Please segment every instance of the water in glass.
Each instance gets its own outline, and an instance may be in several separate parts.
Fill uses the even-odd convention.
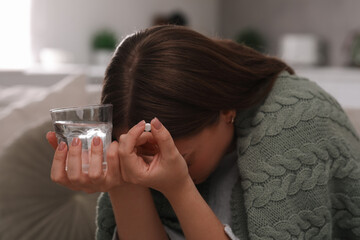
[[[107,165],[105,160],[106,154],[106,148],[110,145],[111,141],[111,134],[105,134],[110,131],[111,131],[112,125],[111,123],[87,122],[83,122],[61,121],[55,121],[54,124],[55,131],[59,142],[63,141],[69,145],[72,142],[73,138],[77,137],[81,140],[82,144],[82,169],[84,173],[88,173],[91,148],[91,144],[93,137],[97,136],[100,137],[103,143],[103,151],[104,155],[103,162],[103,169],[105,172]]]

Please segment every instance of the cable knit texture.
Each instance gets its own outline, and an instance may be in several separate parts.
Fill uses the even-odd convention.
[[[283,72],[279,76],[271,92],[263,103],[246,111],[238,112],[235,122],[237,140],[238,162],[240,178],[233,188],[231,203],[232,217],[231,229],[241,239],[277,239],[281,240],[290,239],[360,239],[360,140],[358,136],[343,110],[337,101],[314,83],[306,79]],[[107,193],[99,197],[97,239],[111,239],[112,234],[115,224],[110,202]],[[164,208],[157,206],[158,210]]]

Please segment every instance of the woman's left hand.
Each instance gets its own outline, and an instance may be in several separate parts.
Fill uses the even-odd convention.
[[[126,134],[121,135],[119,139],[119,155],[122,175],[125,182],[128,182],[141,185],[155,189],[161,192],[165,195],[177,189],[189,181],[190,177],[188,170],[187,163],[177,149],[170,134],[157,118],[154,118],[151,122],[151,132],[144,132],[145,122],[143,121],[135,126]],[[154,145],[157,151],[150,156],[145,156],[141,150],[141,147],[147,144]]]

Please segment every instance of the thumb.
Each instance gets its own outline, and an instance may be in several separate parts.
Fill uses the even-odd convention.
[[[170,155],[175,152],[173,151],[177,148],[176,147],[172,138],[169,132],[156,117],[151,122],[151,132],[158,146],[161,153],[165,155]]]

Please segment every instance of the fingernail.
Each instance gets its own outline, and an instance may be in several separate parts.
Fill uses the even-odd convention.
[[[73,138],[72,142],[72,146],[77,146],[79,143],[79,138],[75,137],[77,138]]]
[[[61,151],[65,149],[66,145],[66,143],[62,141],[62,143],[61,141],[59,145],[58,146],[58,150]]]
[[[159,121],[160,120],[155,117],[152,121],[152,125],[153,125],[155,129],[159,130],[162,126],[162,123]]]
[[[137,127],[140,127],[144,125],[145,124],[145,120],[140,121],[137,125]]]
[[[48,141],[50,137],[51,137],[52,133],[50,130],[48,133],[47,131],[46,138]]]
[[[94,146],[98,146],[100,143],[100,138],[97,136],[93,138],[93,142]]]

